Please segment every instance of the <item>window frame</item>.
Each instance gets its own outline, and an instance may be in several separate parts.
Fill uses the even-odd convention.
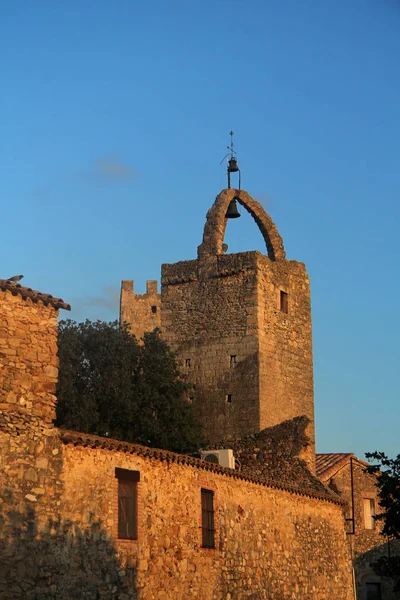
[[[377,594],[375,593],[373,594],[374,598],[374,600],[382,600],[382,587],[381,582],[369,581],[368,580],[365,584],[365,598],[366,600],[370,600],[371,596],[368,591],[368,588],[373,588]]]
[[[119,468],[115,468],[116,490],[116,513],[115,526],[116,536],[118,540],[128,542],[138,540],[139,531],[138,514],[138,486],[140,479],[140,472],[133,470]],[[131,507],[129,516],[125,518],[125,523],[122,522],[122,512],[121,507],[123,498],[131,501]],[[127,488],[130,490],[131,494],[122,496],[122,491]],[[131,535],[125,535],[121,533],[124,526]],[[130,502],[125,502],[126,506]]]
[[[202,534],[201,547],[205,549],[216,549],[216,538],[215,515],[215,505],[214,501],[215,495],[214,491],[206,488],[201,488],[201,530]]]
[[[288,292],[282,289],[280,289],[279,296],[279,305],[280,311],[284,314],[289,314],[289,297]]]
[[[374,497],[364,496],[362,500],[363,518],[364,529],[368,531],[373,531],[376,527],[376,522],[374,518],[376,511],[376,501]],[[368,512],[366,509],[368,502]]]

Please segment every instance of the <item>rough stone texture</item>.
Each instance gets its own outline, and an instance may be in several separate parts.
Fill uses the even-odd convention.
[[[58,374],[57,341],[57,312],[51,304],[45,306],[41,300],[35,301],[29,298],[25,299],[18,293],[0,290],[0,392],[1,396],[0,411],[0,430],[13,432],[15,428],[19,428],[28,426],[34,428],[44,423],[51,424],[55,416],[55,393]]]
[[[146,281],[146,294],[134,294],[134,284],[133,280],[126,280],[122,282],[120,300],[120,322],[128,324],[130,332],[136,336],[139,340],[143,337],[144,333],[152,331],[156,328],[159,328],[161,324],[161,312],[160,314],[161,300],[160,295],[157,291],[157,281]]]
[[[51,297],[35,292],[34,297],[27,295],[22,287],[0,291],[0,599],[5,600],[68,600],[108,598],[124,600],[124,590],[128,589],[125,599],[132,597],[129,571],[122,578],[121,563],[114,548],[100,527],[98,519],[93,515],[90,524],[84,528],[72,522],[64,511],[65,493],[62,476],[64,465],[60,433],[53,425],[56,399],[54,395],[58,373],[57,344],[57,307],[62,301],[51,302]]]
[[[21,285],[18,283],[13,282],[9,280],[0,279],[0,290],[11,292],[14,296],[18,295],[25,299],[30,298],[34,303],[41,302],[45,306],[51,306],[56,309],[62,308],[66,310],[70,310],[70,305],[66,303],[60,298],[56,298],[49,294],[46,294]]]
[[[266,481],[263,474],[237,472],[189,457],[88,435],[58,430],[51,425],[55,399],[53,394],[57,377],[56,310],[5,291],[0,294],[1,357],[0,474],[0,597],[4,600],[137,600],[179,600],[186,598],[225,600],[282,600],[300,598],[310,600],[352,600],[351,565],[344,532],[342,506],[335,496],[324,489],[302,489],[288,481]],[[117,492],[116,467],[140,471],[137,542],[117,540]],[[215,492],[216,549],[201,549],[201,487]]]
[[[314,418],[311,314],[309,280],[303,263],[286,260],[281,237],[272,221],[259,204],[244,191],[224,190],[217,198],[207,217],[202,244],[199,248],[197,260],[179,262],[172,265],[162,265],[161,326],[162,334],[178,354],[189,380],[193,385],[192,401],[205,426],[211,444],[224,439],[256,432],[303,414],[309,418],[308,436],[310,443],[307,459],[311,468],[314,468]],[[269,256],[256,252],[223,255],[222,250],[223,237],[226,225],[225,211],[233,195],[253,215],[263,234]],[[280,304],[281,291],[288,295],[288,313],[282,312]]]
[[[226,468],[214,463],[201,459],[199,452],[195,455],[178,454],[167,450],[151,448],[137,444],[70,430],[60,430],[62,442],[96,449],[99,448],[122,452],[173,463],[192,466],[216,473],[227,475],[232,478],[263,485],[337,503],[343,506],[343,502],[338,498],[337,494],[327,487],[314,475],[310,472],[301,456],[304,452],[304,446],[308,444],[304,434],[307,420],[303,417],[263,431],[240,440],[236,440],[227,444],[230,448],[234,449],[237,460],[237,465],[236,469]]]
[[[292,490],[300,490],[304,493],[317,494],[318,497],[326,497],[326,492],[330,491],[330,498],[337,498],[336,493],[327,489],[315,475],[307,467],[306,459],[308,458],[310,441],[306,433],[309,423],[305,416],[295,418],[240,439],[226,440],[220,445],[208,446],[207,450],[213,449],[226,448],[232,449],[239,471],[255,478],[260,478],[268,484],[272,484],[289,485]]]
[[[235,479],[225,474],[187,464],[115,450],[111,452],[101,448],[74,446],[70,441],[63,450],[65,466],[63,480],[65,488],[64,514],[82,530],[90,528],[91,515],[99,516],[101,529],[107,538],[114,543],[124,571],[135,572],[135,585],[138,597],[148,600],[192,598],[237,600],[241,598],[266,599],[352,599],[351,564],[345,541],[341,507],[335,503]],[[138,470],[140,474],[139,493],[139,539],[135,541],[115,540],[116,467]],[[216,549],[201,548],[201,487],[214,491],[216,518]]]
[[[368,464],[351,454],[331,454],[327,455],[317,455],[317,471],[322,481],[338,494],[346,503],[345,515],[347,519],[352,519],[354,506],[354,528],[351,520],[347,521],[348,540],[354,561],[358,600],[366,600],[366,582],[381,582],[383,600],[394,600],[399,597],[393,593],[393,586],[390,580],[380,579],[375,573],[370,564],[382,556],[387,556],[389,551],[388,542],[386,538],[380,535],[381,525],[378,521],[374,529],[366,529],[364,523],[363,500],[370,498],[375,500],[376,511],[379,512],[375,476],[365,473],[365,468]],[[400,542],[390,541],[390,551],[392,555],[400,552]]]
[[[214,204],[208,212],[203,237],[203,241],[198,250],[198,256],[199,258],[221,254],[223,253],[222,247],[227,221],[225,215],[229,204],[232,199],[236,198],[241,205],[249,212],[257,224],[263,236],[268,254],[271,260],[284,260],[286,257],[282,239],[276,227],[271,218],[265,211],[261,205],[256,201],[244,190],[232,189],[225,189],[218,195]]]

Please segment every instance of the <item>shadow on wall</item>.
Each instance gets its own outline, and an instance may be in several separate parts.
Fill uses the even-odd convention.
[[[398,600],[400,597],[400,590],[395,590],[395,581],[390,577],[379,576],[375,571],[372,565],[381,558],[391,556],[400,556],[400,540],[392,540],[375,547],[368,551],[357,556],[354,560],[354,567],[356,576],[357,592],[357,600],[369,600],[369,598],[381,598],[384,600]],[[367,590],[370,585],[371,591]],[[374,592],[376,596],[372,595]]]
[[[250,434],[259,429],[260,417],[258,402],[258,376],[256,371],[258,364],[258,351],[241,360],[219,378],[217,382],[208,387],[197,383],[196,389],[193,393],[195,414],[206,429],[209,442],[214,444],[238,436],[242,431],[242,435]]]
[[[23,512],[3,507],[12,505],[13,495],[9,489],[1,489],[0,519],[0,596],[2,600],[15,600],[19,599],[32,600],[98,600],[135,600],[138,596],[136,590],[136,572],[134,568],[121,564],[117,551],[98,522],[94,520],[84,530],[72,522],[49,518],[44,526],[39,527],[35,508],[29,507]]]

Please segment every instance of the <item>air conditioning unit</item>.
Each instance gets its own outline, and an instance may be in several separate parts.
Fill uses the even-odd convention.
[[[201,451],[201,457],[202,459],[215,464],[218,464],[223,467],[227,467],[233,469],[235,468],[235,459],[233,454],[233,450],[229,449],[218,449],[220,450]]]

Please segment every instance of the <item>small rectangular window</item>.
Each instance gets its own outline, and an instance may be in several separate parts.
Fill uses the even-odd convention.
[[[364,522],[365,529],[369,529],[371,530],[375,529],[375,521],[374,517],[375,513],[375,499],[365,498],[363,500]]]
[[[288,314],[288,293],[282,290],[280,290],[280,309],[283,313]]]
[[[205,489],[201,489],[201,497],[202,519],[202,547],[207,548],[215,548],[215,538],[214,515],[214,492],[210,490]]]
[[[233,367],[236,363],[236,355],[230,355],[230,366]]]
[[[139,472],[125,469],[115,468],[115,476],[118,480],[118,539],[130,539],[134,540],[138,538],[137,499],[137,487],[140,476]]]
[[[381,592],[381,584],[379,583],[366,583],[366,600],[381,600],[382,597]]]
[[[156,314],[157,312],[157,306],[153,305],[152,307],[151,305],[151,310],[152,314]]]
[[[232,403],[232,394],[227,394],[226,397],[226,402],[228,403]]]
[[[191,360],[190,358],[186,358],[185,362],[185,366],[188,367],[192,366],[191,365]]]

